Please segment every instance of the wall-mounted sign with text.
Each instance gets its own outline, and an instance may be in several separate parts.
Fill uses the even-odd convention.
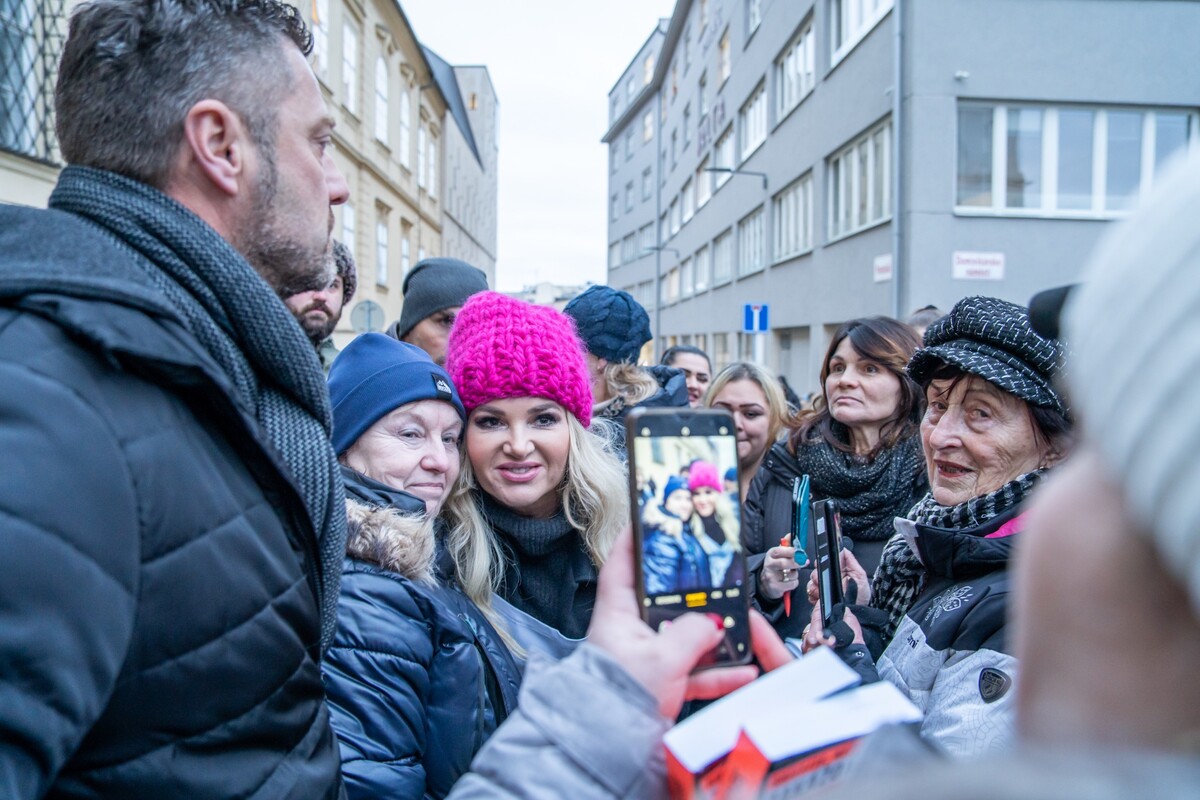
[[[952,278],[958,280],[1003,280],[1005,269],[1005,254],[1001,252],[984,252],[954,251],[952,258]]]

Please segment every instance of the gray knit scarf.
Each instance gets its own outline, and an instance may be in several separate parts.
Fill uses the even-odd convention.
[[[230,244],[188,209],[150,186],[107,171],[71,166],[64,169],[48,205],[92,221],[138,256],[133,259],[176,310],[192,334],[225,373],[236,401],[259,421],[266,438],[286,466],[301,495],[319,543],[320,563],[312,565],[319,577],[322,653],[332,639],[346,534],[344,492],[330,440],[331,414],[324,375],[312,346],[277,295]]]
[[[929,493],[913,507],[906,518],[923,525],[954,530],[976,528],[1021,504],[1036,484],[1046,473],[1046,469],[1038,469],[1020,476],[991,493],[975,497],[955,506],[940,506]],[[897,533],[886,544],[872,582],[872,606],[887,612],[890,620],[883,641],[889,641],[897,627],[924,587],[926,575],[924,567],[903,536]]]

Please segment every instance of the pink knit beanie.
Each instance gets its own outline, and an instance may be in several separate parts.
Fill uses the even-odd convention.
[[[488,290],[470,297],[457,315],[448,343],[446,366],[468,412],[491,400],[534,396],[556,401],[586,426],[590,425],[592,402],[589,376],[583,347],[569,318],[553,308],[528,303]]]
[[[693,492],[702,487],[708,487],[719,493],[723,490],[716,466],[708,462],[702,461],[696,461],[689,467],[688,488]]]

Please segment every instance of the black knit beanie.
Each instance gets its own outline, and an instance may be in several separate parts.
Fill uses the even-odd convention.
[[[399,321],[387,331],[390,335],[400,340],[424,319],[444,309],[461,306],[473,295],[488,289],[486,276],[481,270],[457,259],[437,257],[425,259],[417,263],[406,277],[402,285],[403,305]]]

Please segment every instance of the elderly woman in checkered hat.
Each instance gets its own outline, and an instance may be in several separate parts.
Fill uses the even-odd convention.
[[[927,409],[920,428],[930,490],[897,525],[869,588],[864,571],[849,553],[842,553],[844,572],[856,585],[846,594],[850,605],[831,632],[823,632],[818,608],[805,635],[806,647],[829,643],[869,680],[878,677],[895,683],[924,713],[921,736],[953,755],[971,756],[1006,744],[1013,738],[1016,664],[1005,629],[1009,590],[1008,560],[1025,524],[1025,505],[1032,488],[1069,452],[1071,426],[1067,408],[1053,381],[1064,358],[1062,344],[1033,330],[1026,308],[993,298],[965,298],[926,331],[924,345],[909,362],[908,373],[926,393]]]

